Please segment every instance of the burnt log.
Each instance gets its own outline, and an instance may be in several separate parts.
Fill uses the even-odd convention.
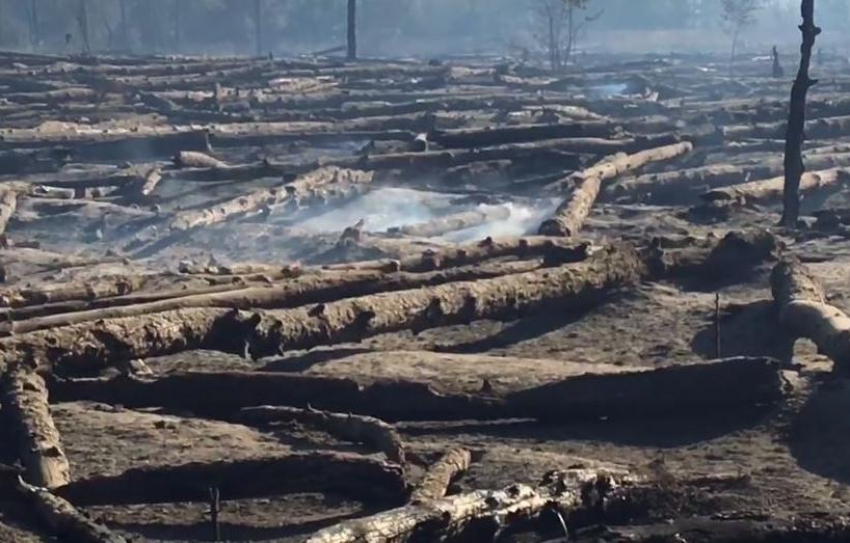
[[[403,290],[438,285],[455,281],[467,281],[493,278],[540,269],[542,263],[534,259],[516,262],[490,263],[417,274],[405,272],[388,273],[383,270],[367,270],[312,272],[279,284],[228,289],[217,292],[204,292],[196,294],[181,293],[177,296],[148,302],[128,305],[124,299],[118,298],[114,306],[110,306],[107,300],[102,300],[98,308],[33,318],[22,321],[11,321],[8,326],[11,332],[18,334],[106,319],[124,318],[182,309],[219,307],[244,310],[259,309],[284,309],[312,303],[325,303],[348,297]]]
[[[505,206],[488,206],[473,210],[457,213],[423,222],[396,227],[389,229],[387,233],[426,238],[431,237],[437,237],[449,233],[497,221],[508,220],[511,215],[511,209]]]
[[[541,485],[535,487],[522,484],[515,484],[501,490],[483,490],[422,502],[417,502],[369,517],[347,521],[319,531],[307,539],[306,543],[356,543],[366,541],[374,543],[399,543],[411,541],[492,541],[499,531],[539,520],[544,513],[555,511],[567,516],[583,507],[598,507],[610,488],[616,487],[616,477],[599,470],[577,468],[548,474]]]
[[[12,427],[12,433],[17,441],[18,456],[24,468],[26,481],[40,488],[51,489],[67,484],[70,480],[70,466],[61,444],[61,440],[52,418],[48,402],[48,389],[43,379],[37,374],[25,371],[16,371],[7,375],[3,388],[3,402],[4,411],[8,411]]]
[[[561,124],[543,124],[510,126],[480,129],[465,129],[446,131],[433,131],[428,136],[428,140],[436,143],[445,148],[470,148],[485,147],[513,143],[568,138],[612,138],[621,134],[621,130],[613,123],[606,121],[586,121]]]
[[[414,503],[440,499],[446,496],[451,483],[468,470],[472,460],[472,454],[467,450],[459,448],[449,451],[430,467],[422,479],[417,485],[411,494],[410,502]]]
[[[707,202],[731,202],[745,205],[774,203],[782,200],[785,188],[785,177],[776,177],[770,179],[751,182],[714,189],[701,195],[702,199]],[[845,187],[850,181],[850,168],[833,168],[826,170],[803,173],[798,188],[800,192],[805,193],[837,191]]]
[[[133,317],[102,320],[23,334],[0,340],[0,367],[24,363],[93,369],[118,361],[200,348],[248,354],[259,357],[284,351],[358,340],[378,334],[408,329],[423,330],[448,324],[462,324],[483,319],[514,318],[556,303],[577,309],[595,304],[608,290],[636,282],[645,271],[645,266],[633,248],[625,244],[606,248],[585,261],[575,264],[477,281],[457,282],[432,287],[351,298],[315,306],[265,312],[246,312],[223,309],[184,309]]]
[[[257,424],[297,423],[317,428],[343,440],[365,444],[385,454],[389,461],[405,466],[405,451],[400,435],[392,426],[377,418],[347,413],[348,414],[318,410],[309,406],[304,408],[273,406],[246,407],[240,411],[237,419],[240,423]]]
[[[257,191],[223,202],[212,207],[196,210],[179,212],[170,224],[171,230],[184,231],[225,221],[235,216],[240,216],[264,208],[278,205],[323,186],[338,183],[370,183],[373,175],[369,172],[343,169],[335,167],[324,167],[304,175],[290,183],[279,187]]]
[[[576,235],[589,215],[600,191],[603,181],[614,178],[621,174],[641,167],[651,162],[668,160],[690,152],[694,147],[689,141],[675,144],[639,152],[632,155],[621,154],[609,157],[590,168],[571,176],[568,180],[576,184],[573,194],[558,207],[553,216],[541,225],[538,232],[542,235],[571,237]]]
[[[60,539],[72,543],[128,543],[125,538],[111,531],[105,526],[96,522],[84,513],[78,510],[68,501],[53,494],[48,490],[19,481],[18,490],[25,500],[29,502],[44,524]]]
[[[795,337],[801,337],[809,339],[817,345],[818,351],[833,360],[837,371],[846,372],[850,366],[850,318],[841,310],[828,304],[825,292],[806,266],[794,258],[785,258],[776,265],[771,276],[771,286],[774,299],[778,307],[781,325]]]

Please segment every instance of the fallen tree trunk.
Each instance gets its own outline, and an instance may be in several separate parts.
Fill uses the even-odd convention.
[[[367,541],[374,543],[401,543],[411,541],[424,541],[439,542],[451,540],[465,541],[474,540],[492,540],[503,529],[535,521],[545,512],[556,511],[566,516],[582,507],[599,507],[608,490],[616,486],[615,478],[600,470],[572,469],[551,475],[539,486],[533,487],[517,483],[502,490],[490,491],[481,490],[440,499],[417,502],[369,517],[347,521],[319,531],[307,539],[306,543],[356,543]]]
[[[244,499],[295,493],[316,492],[345,495],[371,503],[382,502],[398,503],[406,494],[402,468],[397,465],[347,453],[307,453],[281,456],[187,464],[133,468],[114,476],[95,476],[73,482],[56,490],[56,495],[82,506],[177,502],[207,502],[210,488],[218,489],[222,500]]]
[[[115,161],[170,157],[182,150],[206,152],[210,150],[207,130],[198,131],[182,131],[154,134],[93,134],[75,135],[72,140],[66,136],[25,139],[11,136],[5,136],[0,148],[37,148],[49,146],[61,146],[67,148],[76,161]]]
[[[41,519],[52,531],[61,540],[73,543],[126,543],[126,539],[91,519],[84,513],[78,510],[66,500],[57,496],[42,488],[19,481],[18,490],[26,500],[30,502]]]
[[[387,233],[426,238],[440,236],[452,232],[497,221],[508,220],[511,215],[511,209],[505,206],[489,206],[441,217],[424,222],[389,229]]]
[[[850,116],[830,117],[810,120],[805,122],[805,133],[808,140],[825,140],[843,137],[850,135]],[[779,122],[738,126],[730,126],[723,129],[724,137],[730,139],[752,138],[759,139],[782,139],[786,132],[788,124],[785,120]]]
[[[18,334],[100,320],[131,317],[181,309],[218,307],[244,310],[259,309],[280,309],[315,303],[325,303],[349,297],[432,286],[457,281],[467,281],[492,278],[530,271],[542,267],[539,261],[530,260],[517,262],[494,263],[416,274],[404,272],[388,273],[382,270],[362,270],[314,273],[308,273],[280,284],[260,286],[191,295],[187,295],[139,304],[127,305],[119,298],[120,305],[111,306],[101,303],[101,308],[33,318],[23,321],[11,322],[11,332]]]
[[[785,181],[784,176],[765,180],[757,181],[715,189],[700,195],[705,202],[734,202],[747,205],[754,204],[767,204],[782,201]],[[835,168],[826,170],[810,172],[805,172],[802,176],[799,187],[800,193],[809,193],[824,190],[840,190],[845,187],[850,179],[850,168]]]
[[[622,154],[609,157],[592,167],[572,176],[570,180],[578,183],[573,194],[558,207],[553,216],[541,225],[539,231],[541,235],[572,237],[576,235],[589,215],[599,193],[603,181],[613,178],[625,172],[639,168],[651,162],[668,160],[689,152],[694,148],[688,141],[667,146],[640,152],[633,155]]]
[[[429,133],[428,139],[446,148],[468,148],[485,147],[520,142],[524,142],[565,138],[611,138],[620,134],[618,127],[613,123],[606,121],[585,121],[566,124],[546,124],[510,126],[481,129],[463,129],[447,131],[436,131]]]
[[[783,164],[780,158],[761,160],[755,164],[715,164],[707,166],[661,173],[650,174],[624,179],[612,185],[605,192],[609,199],[625,198],[657,205],[672,205],[691,204],[702,193],[708,190],[731,185],[741,184],[749,181],[774,177],[783,174]],[[850,153],[819,153],[807,155],[807,165],[814,170],[822,170],[850,166]]]
[[[238,197],[205,209],[179,212],[170,224],[171,230],[184,231],[203,226],[207,226],[228,220],[232,217],[242,215],[266,207],[279,205],[283,202],[306,194],[313,190],[328,185],[338,183],[369,183],[372,179],[372,173],[354,170],[341,169],[336,167],[324,167],[302,176],[289,184],[274,188],[262,190]]]
[[[447,495],[450,484],[457,478],[468,470],[472,460],[472,454],[467,450],[458,448],[448,452],[429,468],[427,472],[411,494],[410,503],[419,503],[443,498]]]
[[[8,412],[13,427],[12,432],[18,443],[18,456],[25,470],[25,475],[28,482],[40,488],[52,489],[67,484],[70,480],[70,465],[63,451],[60,436],[54,424],[49,408],[47,387],[43,379],[37,374],[24,371],[16,371],[8,375],[3,392],[3,409]]]
[[[645,267],[631,246],[617,245],[601,251],[584,262],[561,267],[469,282],[459,282],[427,288],[353,298],[315,306],[260,313],[253,313],[215,309],[186,309],[120,319],[111,319],[24,334],[0,340],[0,361],[3,367],[29,361],[38,365],[57,365],[69,370],[102,367],[117,361],[200,348],[250,354],[258,357],[283,351],[358,340],[377,334],[407,329],[420,330],[451,324],[462,324],[483,319],[513,318],[555,303],[577,309],[596,303],[609,289],[627,285],[639,279]]]
[[[145,174],[144,181],[139,190],[140,196],[145,199],[151,196],[162,179],[161,171],[159,167],[155,167]]]
[[[175,373],[153,378],[143,377],[130,377],[57,380],[51,384],[51,395],[58,401],[95,401],[134,408],[167,407],[204,416],[227,419],[241,419],[241,411],[246,408],[260,406],[305,408],[309,406],[326,411],[345,412],[391,421],[404,420],[454,420],[465,418],[491,420],[506,417],[502,402],[495,399],[462,394],[443,394],[426,384],[407,381],[379,381],[364,387],[352,379],[268,372],[226,372],[208,373],[194,372],[190,373]],[[215,396],[216,402],[208,401]]]
[[[90,300],[125,295],[141,287],[145,280],[144,276],[135,276],[123,275],[119,276],[105,277],[91,280],[71,282],[63,284],[37,287],[29,287],[13,288],[0,292],[0,307],[10,307],[15,308],[74,300]]]
[[[228,166],[226,163],[207,154],[193,151],[181,151],[175,155],[174,160],[175,165],[180,168],[224,168]]]
[[[345,414],[319,410],[310,407],[300,408],[273,406],[246,407],[240,411],[237,419],[240,423],[255,424],[262,424],[294,422],[309,425],[325,431],[336,437],[348,441],[366,444],[384,453],[389,460],[403,466],[405,465],[404,445],[399,434],[392,426],[377,418],[352,414]]]
[[[187,169],[173,172],[166,172],[166,176],[197,181],[215,181],[233,179],[253,179],[267,176],[296,175],[305,173],[322,166],[327,166],[374,171],[400,170],[406,174],[442,173],[448,169],[483,161],[509,160],[517,164],[530,164],[540,168],[548,162],[555,162],[559,170],[571,170],[580,166],[580,154],[604,155],[621,152],[632,153],[681,141],[676,135],[660,135],[656,136],[611,140],[599,138],[566,138],[507,144],[471,149],[452,149],[436,151],[374,154],[353,158],[329,159],[314,163],[278,163],[265,161],[249,164],[220,167]]]
[[[827,303],[827,299],[823,289],[804,264],[793,258],[786,258],[777,264],[771,276],[771,286],[774,299],[778,305],[781,325],[795,336],[809,339],[817,345],[818,351],[834,361],[836,370],[844,372],[850,367],[850,318],[841,310]]]
[[[353,379],[330,376],[259,372],[176,373],[155,377],[129,377],[59,380],[51,383],[51,397],[60,402],[85,401],[122,405],[131,408],[157,407],[226,419],[237,417],[242,409],[259,405],[305,408],[309,406],[328,411],[348,412],[389,421],[448,420],[530,418],[561,423],[610,417],[621,419],[688,415],[698,417],[772,403],[783,396],[778,362],[764,358],[733,358],[710,362],[650,370],[613,373],[604,370],[599,373],[553,377],[550,382],[503,393],[444,393],[427,382],[390,379],[371,379],[363,386]]]
[[[18,197],[16,191],[8,190],[1,193],[0,196],[0,238],[5,238],[6,229],[17,208],[17,201]]]

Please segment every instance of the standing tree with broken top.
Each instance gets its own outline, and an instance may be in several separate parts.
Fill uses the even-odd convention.
[[[822,30],[814,24],[814,0],[801,0],[801,12],[803,23],[799,26],[803,37],[801,48],[801,59],[798,73],[792,89],[785,147],[784,169],[785,173],[783,214],[781,224],[789,229],[796,226],[799,215],[800,202],[799,191],[801,179],[805,170],[802,155],[802,148],[805,136],[806,100],[809,88],[818,82],[808,77],[812,51],[816,38]]]

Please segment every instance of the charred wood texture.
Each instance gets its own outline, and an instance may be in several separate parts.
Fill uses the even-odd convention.
[[[440,499],[448,494],[449,487],[453,481],[467,471],[472,461],[472,454],[467,450],[458,448],[448,452],[429,468],[427,472],[411,494],[410,502],[414,503]]]
[[[3,389],[3,405],[11,422],[12,432],[18,443],[18,456],[24,468],[26,481],[40,488],[51,489],[67,484],[70,479],[70,466],[61,444],[61,440],[52,418],[48,402],[48,390],[43,378],[34,373],[23,371],[15,371],[7,376]]]
[[[406,506],[369,517],[344,522],[316,533],[307,539],[307,543],[354,543],[366,541],[377,543],[424,541],[438,542],[451,540],[478,541],[492,540],[499,531],[538,520],[545,513],[554,510],[566,515],[581,508],[600,504],[608,489],[613,487],[615,478],[601,470],[583,469],[573,469],[549,474],[540,486],[535,487],[522,484],[515,484],[501,490],[491,491],[478,491],[422,502],[414,502]]]
[[[639,168],[651,162],[667,160],[689,152],[694,148],[690,142],[684,142],[628,155],[622,154],[609,157],[592,167],[572,176],[569,180],[576,184],[573,194],[559,206],[552,218],[546,221],[540,226],[539,233],[543,235],[572,237],[576,235],[589,215],[600,191],[603,181],[614,178],[625,172]]]
[[[265,424],[295,422],[324,430],[341,439],[358,443],[364,443],[385,454],[389,460],[403,466],[405,462],[405,451],[400,435],[392,426],[377,418],[352,414],[347,414],[318,410],[311,407],[297,408],[274,406],[259,406],[241,410],[238,419],[242,422],[252,424]]]
[[[785,170],[782,224],[788,228],[796,227],[799,214],[800,201],[799,190],[802,176],[805,170],[802,155],[802,147],[805,135],[806,102],[808,91],[817,82],[809,77],[809,70],[812,52],[816,39],[822,30],[814,24],[814,0],[801,0],[802,24],[800,28],[802,34],[801,57],[798,73],[791,91],[791,99],[785,147]]]
[[[13,336],[0,341],[3,367],[19,363],[50,364],[92,369],[117,361],[201,348],[241,353],[249,352],[254,358],[284,351],[357,340],[382,333],[407,329],[422,330],[448,324],[464,324],[475,320],[515,317],[554,303],[568,304],[576,309],[597,303],[608,290],[628,285],[639,279],[645,267],[633,247],[620,245],[607,248],[582,263],[482,280],[450,283],[433,287],[352,298],[315,306],[259,313],[216,309],[183,309],[140,316],[90,322]]]
[[[44,524],[61,540],[73,543],[127,543],[126,539],[111,531],[103,525],[93,520],[83,512],[77,509],[69,502],[45,489],[19,481],[18,486],[19,492],[31,505]]]
[[[836,370],[846,372],[850,366],[850,318],[841,310],[828,304],[826,293],[807,267],[794,258],[785,258],[774,268],[771,278],[771,285],[774,299],[779,307],[781,325],[797,337],[808,338],[817,345],[819,352],[827,356],[835,362]]]

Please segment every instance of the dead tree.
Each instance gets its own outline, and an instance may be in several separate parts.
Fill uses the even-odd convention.
[[[36,49],[40,43],[40,28],[38,10],[38,0],[30,0],[28,12],[29,26],[30,44],[33,49]]]
[[[348,60],[356,60],[357,56],[356,20],[357,0],[348,0],[347,17],[347,56]]]
[[[77,20],[80,32],[83,42],[83,52],[87,54],[91,53],[88,19],[88,0],[80,0],[78,13],[77,16]]]
[[[805,111],[808,89],[818,82],[808,77],[812,51],[816,38],[822,30],[814,24],[814,0],[802,0],[801,11],[803,22],[800,28],[802,34],[801,57],[798,73],[792,88],[788,126],[786,138],[784,165],[785,173],[784,196],[784,205],[782,217],[782,225],[788,228],[794,228],[798,222],[800,204],[799,189],[801,178],[805,170],[802,155],[802,148],[805,136],[804,131],[806,115]]]
[[[759,4],[758,0],[722,0],[722,19],[727,31],[733,36],[729,68],[730,77],[732,77],[734,68],[734,62],[741,32],[747,27],[752,25],[755,21],[754,13],[759,8]]]
[[[780,78],[784,77],[784,70],[781,65],[778,51],[776,46],[773,46],[772,51],[772,58],[773,62],[772,69],[772,76],[775,78]]]
[[[585,18],[584,21],[579,21],[576,12],[585,10],[589,0],[539,0],[535,12],[536,17],[544,28],[535,38],[546,51],[550,67],[553,72],[559,72],[566,66],[573,52],[578,35],[585,24],[598,18],[601,14]]]
[[[254,0],[254,13],[255,35],[255,40],[256,54],[259,58],[263,53],[262,17],[263,13],[262,4],[262,0]]]
[[[127,0],[120,0],[119,3],[120,25],[122,37],[122,44],[125,49],[129,51],[130,49],[130,45],[129,30],[127,14]]]

